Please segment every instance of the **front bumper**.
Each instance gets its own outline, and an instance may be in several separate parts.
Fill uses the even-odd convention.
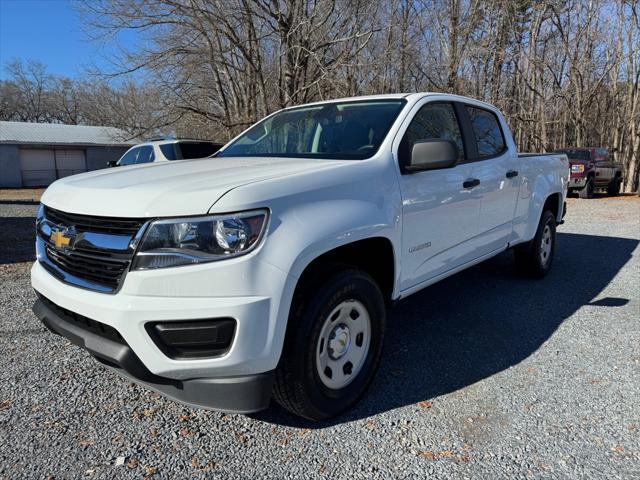
[[[33,306],[34,312],[47,328],[54,333],[65,337],[76,345],[85,349],[102,363],[128,378],[179,402],[198,407],[233,412],[246,413],[261,410],[268,407],[270,399],[274,376],[273,371],[257,374],[238,377],[212,378],[197,378],[180,380],[170,379],[153,374],[144,365],[126,342],[102,326],[91,330],[70,316],[47,299],[40,297]]]
[[[66,284],[55,277],[36,261],[31,270],[32,286],[38,293],[64,309],[104,324],[116,330],[143,365],[154,375],[175,380],[234,377],[263,373],[275,369],[279,360],[288,316],[288,308],[295,283],[293,278],[267,263],[254,259],[241,257],[223,262],[142,272],[129,272],[121,290],[114,295],[95,292]],[[222,355],[205,358],[171,358],[154,342],[146,328],[152,322],[184,322],[229,317],[237,322],[231,347]]]
[[[586,184],[587,180],[587,177],[570,177],[568,185],[569,190],[570,189],[579,189],[583,188]]]

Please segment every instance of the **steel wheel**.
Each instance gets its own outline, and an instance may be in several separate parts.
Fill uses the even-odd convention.
[[[283,352],[277,369],[274,390],[275,399],[285,408],[295,414],[311,420],[320,420],[337,416],[357,402],[368,388],[378,368],[382,352],[386,319],[384,298],[377,284],[367,273],[345,265],[330,264],[300,279],[302,283],[292,305]]]
[[[541,278],[547,274],[552,265],[555,251],[556,233],[555,213],[547,210],[542,213],[534,238],[528,242],[516,246],[514,250],[517,270],[523,274],[535,278]]]
[[[551,227],[547,224],[546,224],[543,231],[541,240],[540,249],[540,260],[543,266],[546,266],[550,259],[553,245],[553,237]]]
[[[368,354],[371,336],[371,322],[369,314],[364,305],[358,300],[351,299],[342,302],[336,307],[332,311],[326,319],[320,333],[316,349],[316,369],[323,384],[328,388],[336,390],[349,385],[356,377],[364,364]]]

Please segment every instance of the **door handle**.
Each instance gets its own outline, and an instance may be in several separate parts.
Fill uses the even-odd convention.
[[[471,179],[469,179],[463,182],[463,187],[466,189],[470,189],[475,187],[479,185],[481,180],[473,178]]]
[[[517,176],[518,176],[518,171],[512,170],[510,170],[506,172],[506,178],[513,178]]]

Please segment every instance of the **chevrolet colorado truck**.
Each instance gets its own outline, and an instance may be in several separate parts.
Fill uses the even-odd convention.
[[[287,108],[268,116],[226,144],[211,161],[176,161],[96,171],[58,180],[44,192],[37,216],[37,257],[30,274],[38,298],[33,311],[51,331],[84,348],[100,362],[132,380],[188,405],[234,412],[253,412],[267,407],[272,397],[293,413],[314,420],[329,418],[347,410],[364,394],[378,367],[383,347],[387,307],[436,282],[511,248],[518,268],[532,277],[542,277],[551,269],[556,243],[556,226],[563,218],[569,172],[566,154],[519,155],[503,115],[492,105],[456,95],[422,93],[357,97]]]
[[[623,171],[622,164],[613,161],[607,149],[591,147],[583,148],[568,148],[555,151],[566,154],[569,160],[571,174],[568,187],[570,193],[577,192],[580,198],[592,198],[596,190],[602,190],[612,197],[619,194],[623,178]]]

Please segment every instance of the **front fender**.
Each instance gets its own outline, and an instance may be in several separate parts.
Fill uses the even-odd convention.
[[[320,256],[338,247],[358,241],[375,237],[382,237],[390,240],[393,247],[399,239],[400,231],[395,220],[397,214],[392,207],[386,205],[381,208],[373,203],[360,200],[351,200],[343,199],[303,204],[273,216],[276,222],[260,254],[262,259],[289,273],[279,304],[274,306],[277,310],[273,345],[279,358],[283,345],[292,301],[300,277],[308,266]],[[399,256],[394,253],[394,287],[392,297],[396,298],[399,286]]]
[[[401,232],[401,199],[393,163],[383,158],[378,160],[344,162],[331,169],[293,177],[279,178],[240,187],[229,192],[214,206],[216,211],[233,211],[268,207],[271,212],[266,238],[256,254],[259,259],[276,267],[287,274],[281,297],[272,303],[271,318],[275,320],[270,327],[274,340],[272,346],[279,357],[284,340],[291,303],[299,278],[310,263],[321,255],[343,245],[374,237],[388,238],[392,245],[399,245]],[[398,277],[400,270],[398,255],[394,255],[396,277],[394,281],[394,296],[399,286]]]
[[[387,238],[394,245],[399,239],[399,230],[396,220],[398,213],[387,205],[382,207],[366,201],[342,199],[311,203],[297,206],[294,210],[281,213],[282,228],[276,228],[270,238],[271,246],[287,244],[287,248],[273,248],[266,257],[276,266],[288,272],[295,278],[299,278],[307,266],[318,257],[338,247],[365,239],[377,237]]]

